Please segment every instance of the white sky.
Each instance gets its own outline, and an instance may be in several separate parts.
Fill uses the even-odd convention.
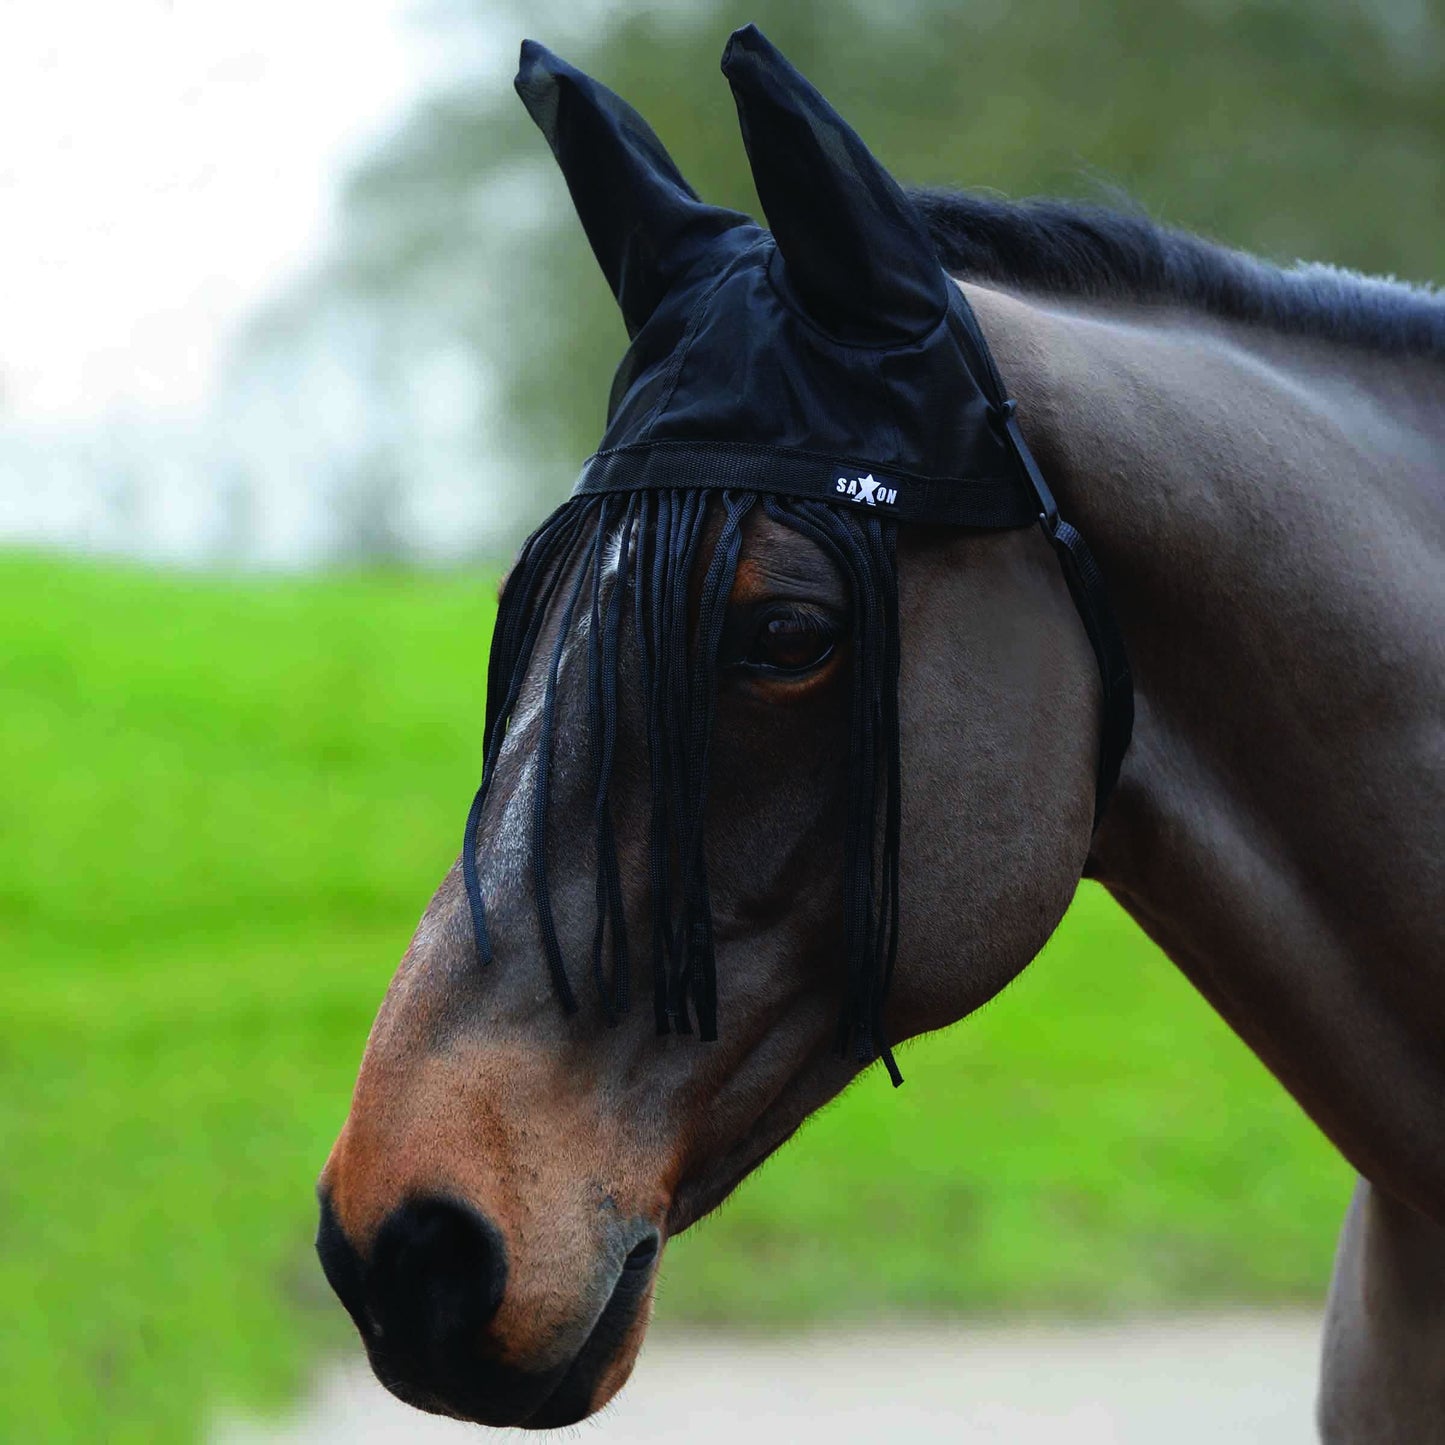
[[[674,0],[0,0],[0,544],[99,552],[188,565],[304,567],[353,555],[383,522],[401,556],[443,561],[504,544],[533,503],[508,457],[492,446],[479,473],[477,448],[490,398],[488,368],[476,357],[418,353],[407,360],[417,384],[383,395],[340,318],[241,381],[224,369],[230,345],[252,313],[329,252],[341,183],[354,165],[407,118],[416,97],[453,81],[501,95],[509,85],[520,35],[534,30],[563,48],[613,16],[678,5]],[[380,466],[396,495],[371,495]]]
[[[244,313],[314,257],[325,241],[336,190],[347,164],[396,123],[429,77],[457,59],[412,22],[412,0],[0,0],[0,411],[18,420],[81,420],[118,412],[190,410],[205,397],[229,332]]]

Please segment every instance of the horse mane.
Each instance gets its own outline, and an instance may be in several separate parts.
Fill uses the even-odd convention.
[[[945,268],[963,279],[998,283],[1047,294],[1177,303],[1209,315],[1399,355],[1422,355],[1445,361],[1445,294],[1432,287],[1367,276],[1331,265],[1299,262],[1286,268],[1154,222],[1145,215],[1095,205],[1047,199],[1014,202],[992,196],[942,189],[920,189],[910,192],[927,223]]]

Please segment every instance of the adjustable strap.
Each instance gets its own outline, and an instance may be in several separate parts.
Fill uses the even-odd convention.
[[[1094,823],[1096,829],[1115,786],[1131,738],[1134,716],[1134,698],[1131,670],[1125,645],[1105,590],[1102,574],[1082,535],[1059,515],[1057,504],[1018,425],[1016,401],[1005,398],[993,414],[1032,489],[1038,508],[1039,522],[1054,549],[1097,660],[1101,681],[1101,727]]]
[[[1033,503],[1001,457],[997,476],[929,477],[851,458],[767,444],[659,439],[599,451],[587,461],[574,488],[574,495],[651,490],[751,491],[859,507],[875,515],[899,521],[1010,530],[1033,524]]]
[[[1054,549],[1097,660],[1101,682],[1101,724],[1094,824],[1097,828],[1115,786],[1133,732],[1134,706],[1132,675],[1124,642],[1108,599],[1100,569],[1080,532],[1059,516],[1058,505],[1017,423],[1017,404],[1009,396],[976,317],[960,286],[950,286],[949,326],[971,363],[970,368],[992,406],[991,419],[1009,446],[1032,493],[1039,522]]]

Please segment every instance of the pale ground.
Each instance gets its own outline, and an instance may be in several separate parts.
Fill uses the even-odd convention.
[[[1310,1445],[1320,1320],[1314,1314],[1269,1312],[1065,1325],[934,1325],[774,1338],[675,1332],[649,1340],[632,1382],[602,1417],[557,1436],[587,1445],[676,1441],[691,1445],[781,1445],[804,1441],[841,1445],[908,1445],[931,1441],[1007,1442],[1016,1445],[1204,1445]],[[476,1445],[489,1438],[475,1428],[419,1414],[387,1396],[358,1359],[328,1369],[312,1395],[289,1419],[268,1424],[221,1421],[211,1445]],[[549,1437],[508,1432],[515,1442]]]

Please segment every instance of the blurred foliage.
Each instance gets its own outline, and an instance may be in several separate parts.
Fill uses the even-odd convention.
[[[313,1259],[313,1184],[343,1118],[368,1025],[426,899],[452,861],[478,765],[483,671],[496,578],[381,574],[245,583],[10,557],[0,570],[0,1266],[0,1439],[158,1445],[195,1439],[209,1410],[282,1403],[311,1367],[318,1346],[358,1348]],[[660,1286],[659,1316],[768,1325],[904,1310],[1080,1310],[1321,1296],[1350,1172],[1238,1040],[1105,897],[1088,887],[1040,961],[972,1021],[907,1048],[900,1092],[873,1070],[711,1219],[669,1247]]]
[[[708,199],[758,214],[729,92],[717,64],[730,28],[754,19],[831,99],[904,183],[990,188],[1012,196],[1052,194],[1136,203],[1159,219],[1287,263],[1299,257],[1421,280],[1445,277],[1445,5],[1439,0],[1172,0],[1102,0],[1092,5],[798,0],[748,5],[690,0],[685,5],[527,6],[527,29],[625,96],[651,121],[693,184]],[[352,180],[346,196],[344,238],[329,284],[392,315],[399,339],[435,332],[477,355],[504,392],[500,428],[477,439],[482,452],[514,454],[537,495],[516,500],[516,517],[534,519],[561,496],[601,433],[608,382],[626,338],[546,146],[505,84],[457,85],[426,102]],[[518,21],[482,0],[432,0],[430,22],[511,51]]]

